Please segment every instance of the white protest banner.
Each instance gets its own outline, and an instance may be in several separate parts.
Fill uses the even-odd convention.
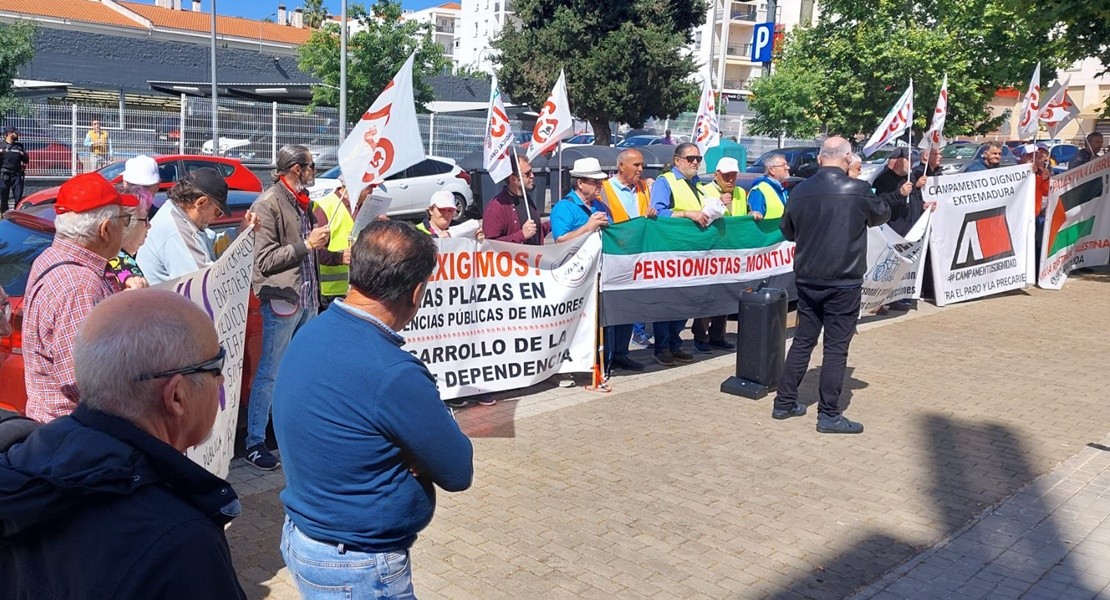
[[[691,138],[698,147],[700,154],[704,155],[709,148],[720,144],[720,132],[714,100],[714,93],[710,83],[710,79],[707,75],[704,80],[698,111]]]
[[[1042,240],[1038,285],[1043,288],[1060,289],[1070,272],[1077,268],[1110,264],[1110,156],[1104,156],[1052,178],[1046,212],[1046,220]]]
[[[496,72],[492,77],[490,97],[483,150],[483,166],[490,175],[494,183],[498,183],[508,177],[512,170],[512,158],[510,154],[510,147],[514,141],[511,127],[498,86]]]
[[[1023,97],[1019,117],[1018,138],[1023,139],[1034,139],[1039,127],[1040,101],[1040,62],[1038,62],[1032,76],[1026,93]]]
[[[245,336],[253,270],[255,246],[255,233],[251,232],[237,238],[215,263],[200,271],[156,286],[184,296],[202,308],[212,319],[216,329],[220,346],[225,350],[226,356],[223,370],[224,382],[220,391],[219,410],[210,437],[186,453],[188,457],[219,477],[227,476],[233,453],[245,360]]]
[[[553,148],[569,133],[573,130],[573,122],[566,91],[565,74],[562,70],[558,79],[550,95],[542,108],[535,125],[527,155],[529,161]]]
[[[441,396],[445,399],[526,387],[540,382],[557,373],[588,372],[592,367],[596,345],[597,283],[602,241],[594,234],[560,244],[533,246],[450,237],[436,240],[440,252],[419,313],[401,333],[407,338],[404,348],[422,360],[436,377]]]
[[[338,160],[350,198],[357,198],[366,186],[381,182],[385,178],[425,159],[423,140],[418,126],[413,95],[412,72],[415,54],[413,53],[353,128],[338,150]]]
[[[937,208],[933,217],[929,248],[938,306],[972,299],[1026,287],[1033,276],[1033,233],[1035,184],[1030,164],[943,176],[930,180],[923,190],[923,200],[937,202]]]
[[[883,305],[899,300],[920,298],[931,213],[926,211],[904,237],[886,226],[868,228],[867,253],[867,267],[862,288],[860,315],[866,315]]]
[[[945,72],[944,78],[929,130],[927,130],[919,144],[920,149],[934,148],[939,149],[946,145],[946,140],[943,134],[943,130],[946,119],[948,102],[947,75]]]
[[[909,128],[913,118],[913,84],[911,79],[909,86],[881,123],[879,127],[868,140],[862,151],[864,156],[869,156],[882,146],[893,141]]]

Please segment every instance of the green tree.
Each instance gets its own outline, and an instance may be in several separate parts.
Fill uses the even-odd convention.
[[[323,0],[304,0],[304,24],[309,27],[314,28],[319,28],[328,17],[328,11],[323,5]]]
[[[452,75],[460,77],[475,79],[490,80],[490,75],[487,73],[471,65],[455,65]]]
[[[914,2],[887,0],[830,0],[822,5],[822,15],[814,27],[796,30],[788,39],[773,75],[754,85],[752,107],[761,116],[752,124],[756,131],[769,134],[781,131],[811,135],[817,132],[870,135],[913,78],[915,91],[914,129],[918,134],[927,128],[944,74],[948,73],[949,111],[944,132],[949,136],[982,133],[996,129],[1007,115],[993,115],[988,104],[999,88],[1012,87],[1024,90],[1037,60],[1042,62],[1042,86],[1053,78],[1056,69],[1066,64],[1061,43],[1050,36],[1051,28],[1028,17],[1026,9],[1009,6],[1010,0],[921,0]]]
[[[590,122],[598,145],[610,144],[610,121],[625,122],[639,128],[648,117],[667,118],[677,116],[698,95],[698,85],[689,79],[698,66],[683,48],[692,41],[692,30],[705,21],[707,6],[705,0],[614,0],[603,2],[584,0],[516,0],[514,4],[520,24],[506,26],[491,44],[500,54],[493,59],[499,64],[498,77],[502,89],[517,102],[523,102],[539,110],[549,94],[561,69],[565,70],[568,96],[573,114]]]
[[[1110,3],[1084,0],[1008,0],[1013,9],[1026,11],[1031,19],[1036,19],[1044,26],[1049,26],[1056,42],[1063,45],[1066,58],[1073,62],[1088,58],[1097,58],[1103,67],[1102,76],[1110,74],[1110,28]],[[1108,96],[1104,108],[1104,115],[1110,116],[1110,96]]]
[[[35,33],[34,25],[25,21],[18,21],[10,25],[0,24],[0,36],[5,42],[0,48],[0,112],[17,111],[26,109],[26,103],[17,97],[13,83],[19,67],[27,62],[33,57],[34,49],[33,40]]]
[[[434,99],[432,90],[425,80],[449,68],[449,61],[444,55],[442,47],[433,41],[431,24],[401,20],[401,4],[391,0],[378,0],[368,13],[361,4],[350,6],[349,15],[360,22],[362,30],[348,35],[348,120],[355,122],[378,96],[412,52],[416,52],[413,73],[414,97],[419,111],[427,112],[425,104]],[[313,33],[308,42],[301,46],[298,52],[298,67],[318,78],[325,84],[313,88],[313,106],[337,106],[339,97],[339,25],[329,22]]]

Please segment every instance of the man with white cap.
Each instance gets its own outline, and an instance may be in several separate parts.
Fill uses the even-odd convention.
[[[567,241],[594,232],[607,225],[612,221],[610,210],[598,197],[603,183],[609,177],[602,169],[597,158],[583,158],[576,160],[570,173],[572,190],[552,208],[550,218],[552,235],[557,243]]]
[[[740,168],[737,160],[730,157],[723,157],[717,163],[713,182],[700,186],[706,198],[719,198],[728,216],[744,216],[748,214],[747,196],[742,187],[735,185]],[[691,332],[694,337],[694,349],[702,353],[710,353],[715,348],[726,350],[732,350],[736,347],[724,338],[727,325],[727,315],[697,318],[692,321]]]
[[[603,183],[609,177],[596,158],[576,159],[570,174],[572,181],[572,190],[551,209],[551,232],[557,242],[563,242],[593,233],[613,222],[611,209],[599,198]],[[642,371],[644,366],[628,357],[632,328],[631,324],[605,327],[606,365],[633,371]]]

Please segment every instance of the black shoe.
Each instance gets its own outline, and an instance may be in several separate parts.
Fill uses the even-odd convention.
[[[665,350],[654,354],[655,361],[661,365],[666,366],[674,366],[676,363],[674,358],[670,351]]]
[[[444,403],[449,407],[453,409],[459,409],[467,407],[469,405],[469,401],[465,399],[461,398],[456,398],[454,399],[444,400]]]
[[[801,404],[795,403],[790,409],[773,409],[772,414],[772,418],[778,420],[783,420],[795,417],[800,417],[805,415],[807,411],[807,407]]]
[[[672,350],[671,354],[674,360],[680,362],[691,362],[694,360],[694,356],[681,350]]]
[[[259,444],[247,449],[245,460],[250,464],[259,469],[266,471],[271,471],[280,466],[280,462],[267,449],[264,444]]]
[[[816,427],[816,430],[821,433],[848,434],[858,434],[863,432],[864,428],[861,423],[851,421],[841,415],[835,418],[831,418],[820,414]]]
[[[694,348],[696,352],[708,354],[713,352],[713,348],[709,342],[703,342],[694,340]]]
[[[709,346],[725,350],[735,350],[735,345],[725,339],[714,341],[712,340],[708,342]]]
[[[635,371],[639,372],[644,370],[644,365],[636,361],[624,356],[612,358],[609,366],[624,370]]]

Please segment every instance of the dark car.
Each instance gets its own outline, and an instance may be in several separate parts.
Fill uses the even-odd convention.
[[[757,158],[747,169],[748,173],[764,174],[764,161],[773,154],[779,154],[785,157],[789,166],[791,176],[802,178],[807,178],[816,173],[819,167],[817,163],[817,156],[821,148],[817,146],[808,146],[804,147],[790,147],[777,149],[766,152]]]
[[[185,152],[199,153],[200,149],[204,142],[211,139],[208,128],[195,127],[182,129],[180,116],[173,116],[160,119],[154,128],[154,138],[152,146],[153,151],[162,154],[179,154],[182,150],[181,140],[184,135],[184,144],[183,148]]]
[[[9,211],[0,222],[0,284],[9,296],[11,302],[13,334],[0,338],[0,408],[23,413],[27,400],[24,379],[24,364],[22,348],[23,297],[32,263],[52,243],[54,236],[54,204],[50,203]],[[245,406],[261,350],[261,320],[257,298],[252,293],[248,309],[241,408]],[[232,213],[217,220],[210,226],[216,233],[236,227],[259,194],[255,192],[229,191],[228,203]],[[156,195],[155,206],[161,206],[166,200],[164,192]],[[242,417],[239,422],[244,428],[246,421]]]
[[[985,143],[977,146],[973,143],[952,143],[941,149],[941,158],[939,168],[941,174],[962,173],[972,164],[981,160],[983,154],[989,145]],[[1007,166],[1017,164],[1017,160],[1008,146],[1002,145],[1002,157],[999,166]]]
[[[1066,167],[1071,160],[1075,157],[1079,149],[1077,146],[1070,144],[1058,144],[1050,148],[1050,157],[1056,166]]]

